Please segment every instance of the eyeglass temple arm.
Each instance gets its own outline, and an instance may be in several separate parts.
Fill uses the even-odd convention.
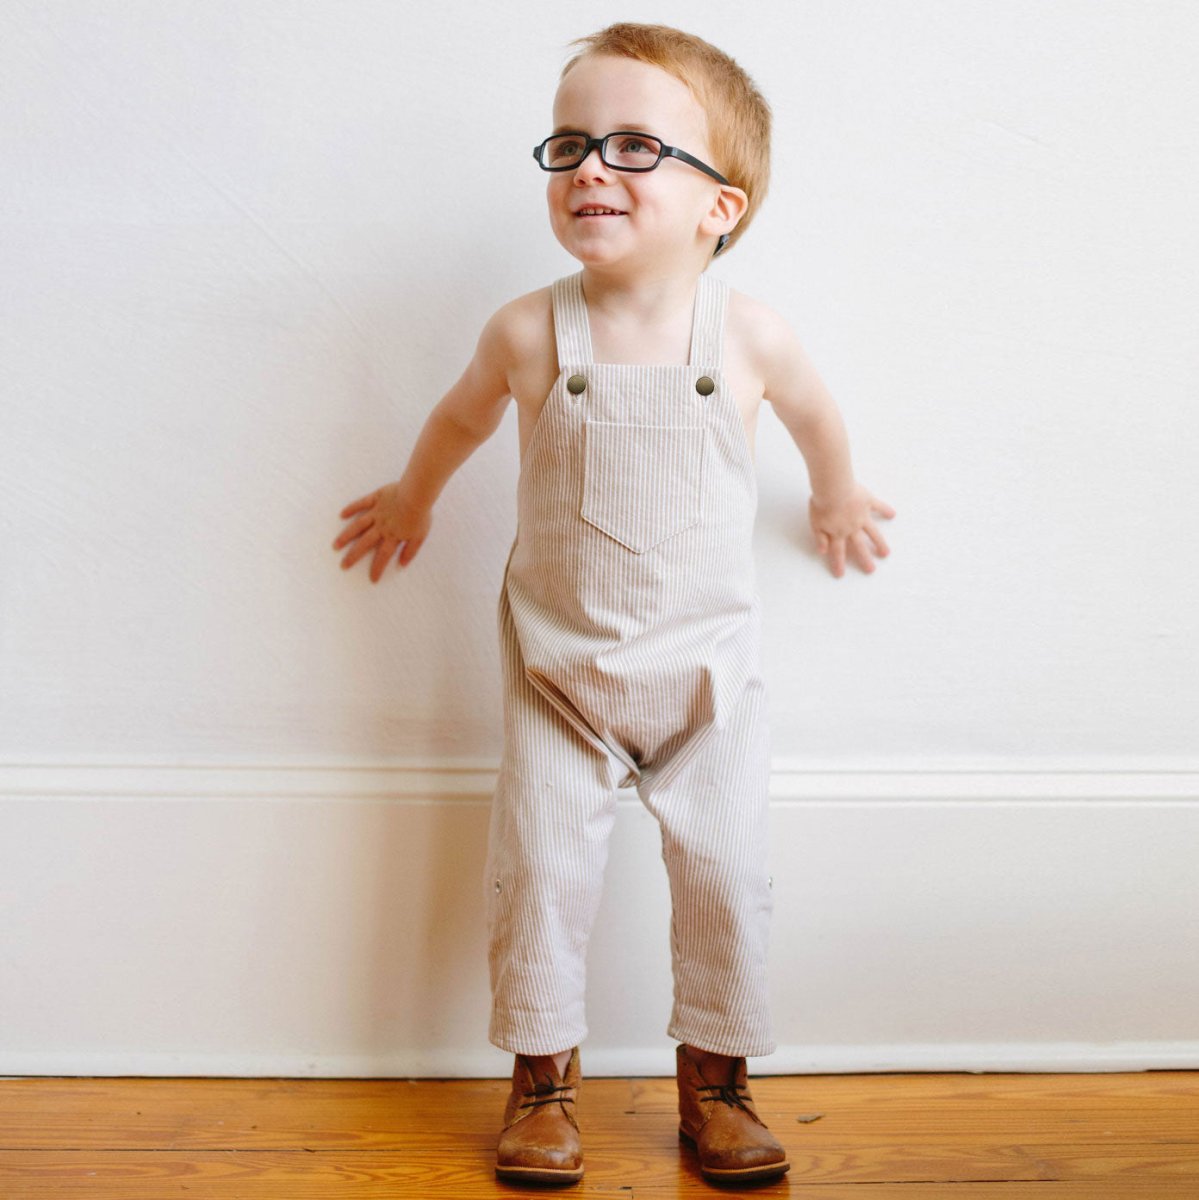
[[[702,171],[723,184],[730,185],[730,181],[714,169],[688,153],[678,148],[664,145],[663,150],[664,156],[672,156]]]
[[[722,175],[706,164],[686,152],[674,147],[664,146],[664,155],[675,157],[695,167],[724,184],[728,185],[729,181]],[[730,238],[730,234],[722,234],[719,238],[712,257],[718,256],[724,249]]]

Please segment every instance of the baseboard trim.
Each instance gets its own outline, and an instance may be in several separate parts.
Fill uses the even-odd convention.
[[[182,798],[404,802],[410,803],[490,803],[499,764],[489,759],[461,759],[355,762],[186,762],[149,758],[140,760],[0,761],[0,800],[28,798]],[[776,759],[770,778],[773,803],[833,804],[984,803],[1119,803],[1193,804],[1199,801],[1199,763],[1119,761],[1059,767],[1043,763],[981,764],[931,763],[925,766],[842,767]],[[624,789],[622,803],[639,803],[634,790]]]
[[[1199,1069],[1199,1042],[1097,1044],[1068,1043],[823,1046],[781,1045],[772,1056],[750,1060],[751,1075],[780,1075],[908,1073],[1100,1073]],[[503,1078],[509,1074],[511,1058],[493,1047],[481,1046],[470,1050],[371,1056],[321,1056],[131,1053],[0,1053],[0,1077],[415,1078]],[[632,1047],[589,1050],[585,1043],[581,1054],[588,1077],[668,1077],[674,1074],[674,1044],[648,1049]]]
[[[9,761],[0,765],[0,861],[14,906],[0,945],[10,970],[0,1075],[438,1078],[500,1078],[510,1061],[480,1036],[488,1005],[479,881],[497,764],[490,761],[318,762]],[[924,1072],[1094,1072],[1199,1069],[1199,1048],[1186,1019],[1199,992],[1189,852],[1199,828],[1199,771],[1177,764],[934,764],[847,769],[776,761],[770,798],[782,845],[804,845],[803,857],[775,865],[775,927],[803,932],[772,947],[779,1050],[751,1064],[757,1074]],[[635,1014],[614,972],[596,969],[589,1001],[606,1019],[593,1025],[585,1070],[592,1075],[670,1075],[673,1047],[644,1016],[670,1010],[670,983],[664,953],[668,896],[648,818],[630,792],[615,829],[624,839],[609,868],[608,921],[597,929],[595,961],[642,971]],[[801,1044],[795,1036],[879,1036],[897,1031],[946,1035],[945,1044]],[[253,1000],[233,1028],[213,1019],[212,1006],[247,994]],[[456,953],[434,960],[427,948],[448,919]],[[664,915],[653,937],[620,940],[649,913]],[[1069,1033],[1072,1037],[1149,1036],[1152,1041],[1042,1042]],[[952,1002],[928,1015],[941,978],[954,982]],[[321,980],[359,977],[359,990],[324,993]],[[398,872],[390,865],[414,845],[421,870]],[[433,978],[418,981],[396,963],[429,962]],[[272,981],[299,977],[308,985],[282,997]],[[430,999],[448,985],[458,990],[451,1012]],[[1139,986],[1141,977],[1156,979],[1165,1004]],[[156,981],[151,995],[132,983],[149,972]],[[262,939],[260,954],[240,949],[251,935]],[[1002,1031],[1010,1043],[970,1042]],[[46,989],[56,987],[62,1002],[46,1008]],[[1038,989],[1039,1009],[1025,1004],[1029,986]],[[990,891],[970,892],[976,874]],[[307,884],[292,896],[296,870]]]

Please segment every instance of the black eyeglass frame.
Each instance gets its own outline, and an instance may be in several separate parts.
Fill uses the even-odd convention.
[[[642,173],[655,170],[666,156],[676,158],[700,170],[725,185],[732,186],[730,181],[713,168],[683,150],[666,144],[654,135],[634,130],[617,130],[601,137],[592,137],[584,131],[566,130],[549,136],[533,149],[533,155],[542,170],[553,172],[576,170],[586,159],[593,148],[599,148],[602,163],[613,170],[636,173]],[[610,139],[622,135],[649,138],[658,142],[661,148],[657,158],[652,165],[639,167],[619,166],[612,163],[606,157],[605,150]],[[542,153],[549,141],[568,136],[582,138],[586,144],[577,162],[569,165],[556,167],[546,166],[542,159]]]

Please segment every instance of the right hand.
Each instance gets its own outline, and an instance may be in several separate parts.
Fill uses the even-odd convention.
[[[404,499],[398,483],[391,483],[347,505],[338,515],[344,519],[356,517],[342,532],[332,545],[335,551],[350,543],[350,548],[340,564],[344,570],[373,550],[374,554],[370,569],[370,580],[377,583],[398,546],[402,546],[397,566],[404,567],[416,556],[431,527],[432,519],[430,510],[413,506]]]

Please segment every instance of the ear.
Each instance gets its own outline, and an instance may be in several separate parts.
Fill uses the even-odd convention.
[[[745,191],[731,185],[720,185],[711,207],[704,217],[699,227],[699,232],[708,236],[718,236],[732,231],[744,215],[748,207],[748,197]]]

